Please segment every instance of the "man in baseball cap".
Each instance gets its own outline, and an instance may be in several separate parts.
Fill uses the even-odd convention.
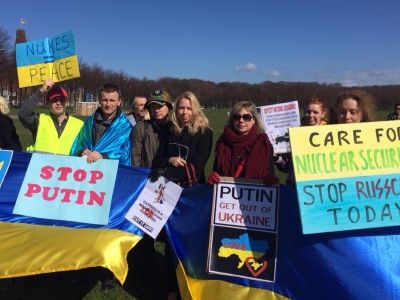
[[[47,94],[46,99],[49,101],[51,101],[57,97],[61,97],[61,98],[66,100],[68,97],[67,91],[62,87],[55,87],[55,86],[51,88]]]
[[[18,114],[22,124],[32,132],[33,140],[32,145],[27,148],[28,151],[43,152],[57,154],[63,154],[68,155],[73,142],[83,124],[81,120],[69,115],[65,108],[68,98],[68,93],[63,87],[55,86],[53,79],[46,79],[41,88],[32,94],[28,100],[24,102]],[[49,109],[49,113],[41,113],[35,112],[35,109],[44,95]]]

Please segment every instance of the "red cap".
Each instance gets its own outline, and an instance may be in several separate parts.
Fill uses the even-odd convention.
[[[68,96],[67,92],[64,88],[60,87],[54,87],[50,89],[50,90],[47,94],[47,100],[50,101],[55,98],[60,96],[66,99]]]

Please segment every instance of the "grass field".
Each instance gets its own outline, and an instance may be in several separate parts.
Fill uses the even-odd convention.
[[[153,263],[154,269],[154,278],[151,283],[150,288],[143,292],[136,291],[132,284],[137,274],[131,272],[124,286],[118,286],[114,289],[106,292],[101,291],[98,278],[99,270],[97,269],[83,270],[71,272],[65,272],[54,274],[48,274],[19,278],[15,278],[11,280],[0,280],[0,299],[97,299],[162,299],[161,291],[163,287],[163,270],[162,266],[163,254],[163,244],[156,242],[157,255]],[[228,109],[205,110],[210,121],[210,125],[214,132],[213,142],[214,144],[222,132],[223,127],[226,123]],[[16,110],[12,110],[11,114],[19,136],[24,148],[30,144],[32,136],[29,130],[23,128],[16,115]],[[211,171],[214,155],[214,147],[206,168],[206,176]],[[385,120],[388,111],[380,111],[378,114],[378,120]],[[277,171],[282,183],[284,183],[286,175]]]

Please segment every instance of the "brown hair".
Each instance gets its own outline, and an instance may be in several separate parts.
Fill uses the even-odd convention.
[[[118,99],[121,99],[121,92],[119,88],[115,85],[110,83],[106,83],[101,87],[99,91],[99,95],[101,95],[102,92],[109,93],[117,92],[118,96]]]
[[[353,99],[358,103],[358,107],[362,114],[362,118],[361,122],[367,122],[375,120],[375,115],[376,107],[375,100],[372,95],[362,90],[350,90],[352,91],[342,93],[336,100],[336,112],[338,115],[342,102],[348,99]]]

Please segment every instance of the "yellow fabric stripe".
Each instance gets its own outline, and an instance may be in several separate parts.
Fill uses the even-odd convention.
[[[268,300],[286,300],[289,299],[275,292],[257,288],[247,287],[240,285],[219,280],[205,280],[197,279],[186,276],[184,269],[181,263],[179,263],[176,270],[177,277],[181,295],[183,300],[200,300],[207,299],[230,300],[234,299],[239,300],[259,299]]]
[[[56,82],[58,82],[80,77],[79,65],[77,55],[72,56],[68,57],[49,63],[35,64],[26,66],[18,67],[17,70],[20,88],[25,87],[40,85],[48,78],[52,78]]]
[[[127,232],[113,229],[78,229],[62,227],[0,222],[0,278],[7,278],[53,272],[75,270],[98,266],[108,268],[122,284],[125,280],[128,272],[128,267],[126,259],[127,253],[137,244],[141,237]]]

